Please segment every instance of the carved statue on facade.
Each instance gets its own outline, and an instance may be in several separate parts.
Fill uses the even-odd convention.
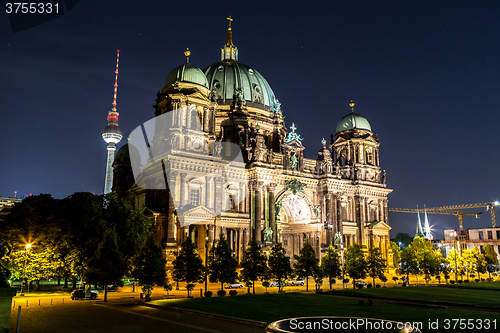
[[[264,240],[266,243],[271,242],[272,242],[272,238],[273,232],[271,228],[270,227],[266,227],[263,232],[264,236]]]
[[[316,218],[319,218],[320,215],[322,210],[320,205],[316,205],[318,206],[314,206],[314,210]]]
[[[297,166],[298,162],[297,157],[295,153],[293,153],[293,154],[290,158],[290,166],[291,170],[297,170]]]

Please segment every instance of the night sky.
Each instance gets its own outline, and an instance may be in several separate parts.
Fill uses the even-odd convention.
[[[281,103],[287,128],[294,122],[306,148],[305,157],[316,158],[322,138],[329,139],[340,119],[351,111],[348,104],[353,98],[356,112],[367,118],[381,143],[380,164],[387,173],[387,186],[395,191],[389,195],[389,206],[413,208],[496,201],[500,199],[499,155],[500,89],[500,2],[496,1],[367,1],[271,2],[159,1],[155,3],[134,1],[82,1],[66,14],[42,25],[13,34],[6,14],[0,14],[0,55],[1,67],[0,114],[0,196],[48,193],[59,199],[78,191],[103,193],[107,145],[101,137],[112,102],[116,52],[120,48],[117,108],[124,139],[136,127],[154,116],[152,105],[170,70],[186,61],[183,53],[188,46],[191,52],[190,63],[203,69],[220,60],[220,47],[226,42],[227,16],[233,17],[233,40],[239,51],[239,61],[256,69],[266,78]],[[391,236],[400,231],[415,235],[416,215],[390,213]],[[445,228],[458,228],[457,218],[430,214],[430,222],[439,238]],[[491,227],[490,216],[487,212],[479,220],[465,216],[465,227]]]

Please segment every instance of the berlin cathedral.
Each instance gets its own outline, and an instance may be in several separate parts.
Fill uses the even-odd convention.
[[[331,244],[340,248],[340,239],[344,247],[357,243],[365,250],[378,246],[389,263],[391,254],[389,243],[388,204],[387,195],[393,191],[387,188],[385,173],[380,167],[378,138],[365,118],[354,112],[354,102],[350,103],[351,111],[338,122],[335,135],[331,135],[329,142],[322,140],[316,159],[305,158],[301,137],[294,124],[286,127],[280,103],[266,80],[257,70],[238,61],[238,49],[233,43],[231,26],[228,27],[226,44],[222,47],[220,60],[202,70],[189,63],[189,50],[185,52],[186,62],[176,67],[168,74],[164,85],[158,93],[154,106],[156,120],[163,115],[170,115],[168,140],[158,129],[150,140],[157,147],[163,147],[156,159],[162,162],[142,167],[140,176],[133,172],[133,153],[139,149],[130,142],[117,151],[113,164],[113,194],[129,199],[136,208],[142,210],[152,219],[158,243],[164,248],[168,264],[174,259],[180,245],[189,236],[196,245],[203,260],[206,249],[210,249],[221,234],[227,239],[237,260],[241,261],[245,249],[250,240],[256,240],[267,251],[276,243],[281,242],[292,260],[307,241],[312,245],[318,258],[322,257]],[[213,172],[214,166],[224,162],[224,157],[233,155],[237,149],[241,160],[234,160],[228,173]],[[144,186],[158,179],[163,180],[167,169],[169,178],[167,187]]]

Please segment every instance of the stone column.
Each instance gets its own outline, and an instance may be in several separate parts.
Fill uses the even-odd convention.
[[[205,176],[205,193],[205,207],[212,209],[214,208],[213,204],[213,200],[211,200],[211,195],[212,191],[211,186],[211,177],[209,176]]]
[[[273,243],[277,243],[277,228],[276,221],[275,200],[275,196],[274,192],[276,187],[275,183],[268,185],[269,195],[269,224],[271,228],[272,232],[272,239]]]
[[[262,201],[261,197],[262,187],[262,182],[257,181],[253,181],[253,186],[255,190],[255,222],[254,237],[255,241],[259,244],[261,244],[262,240],[261,238],[262,230],[261,220],[262,216]]]
[[[185,178],[186,180],[187,173],[180,173],[181,178],[180,179],[180,205],[181,207],[185,205],[186,204],[187,188],[187,184]]]
[[[220,215],[222,211],[222,200],[225,199],[225,193],[223,188],[222,187],[223,178],[221,177],[215,177],[214,180],[215,180],[214,197],[214,210],[216,215]]]

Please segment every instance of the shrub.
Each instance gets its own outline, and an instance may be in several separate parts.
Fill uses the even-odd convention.
[[[450,282],[449,280],[450,284],[455,284],[455,280],[450,280]]]
[[[361,289],[365,286],[361,284],[357,284],[355,285],[357,289]]]
[[[475,279],[473,280],[477,283],[480,282],[480,279]]]
[[[493,279],[491,278],[487,278],[486,281],[489,282],[493,282]]]
[[[458,280],[457,283],[461,284],[462,282],[463,284],[463,280]]]
[[[235,290],[230,290],[229,292],[230,296],[236,296],[238,292]]]
[[[372,288],[372,283],[368,283],[367,286],[367,288]]]
[[[463,283],[467,283],[471,282],[467,279],[463,281],[465,282]]]
[[[376,287],[377,288],[381,288],[381,285],[380,284],[376,284],[375,288]]]
[[[217,293],[218,296],[222,296],[221,297],[226,295],[226,291],[224,290],[218,290]]]
[[[214,292],[210,291],[207,290],[204,294],[205,297],[212,297],[213,293]]]

